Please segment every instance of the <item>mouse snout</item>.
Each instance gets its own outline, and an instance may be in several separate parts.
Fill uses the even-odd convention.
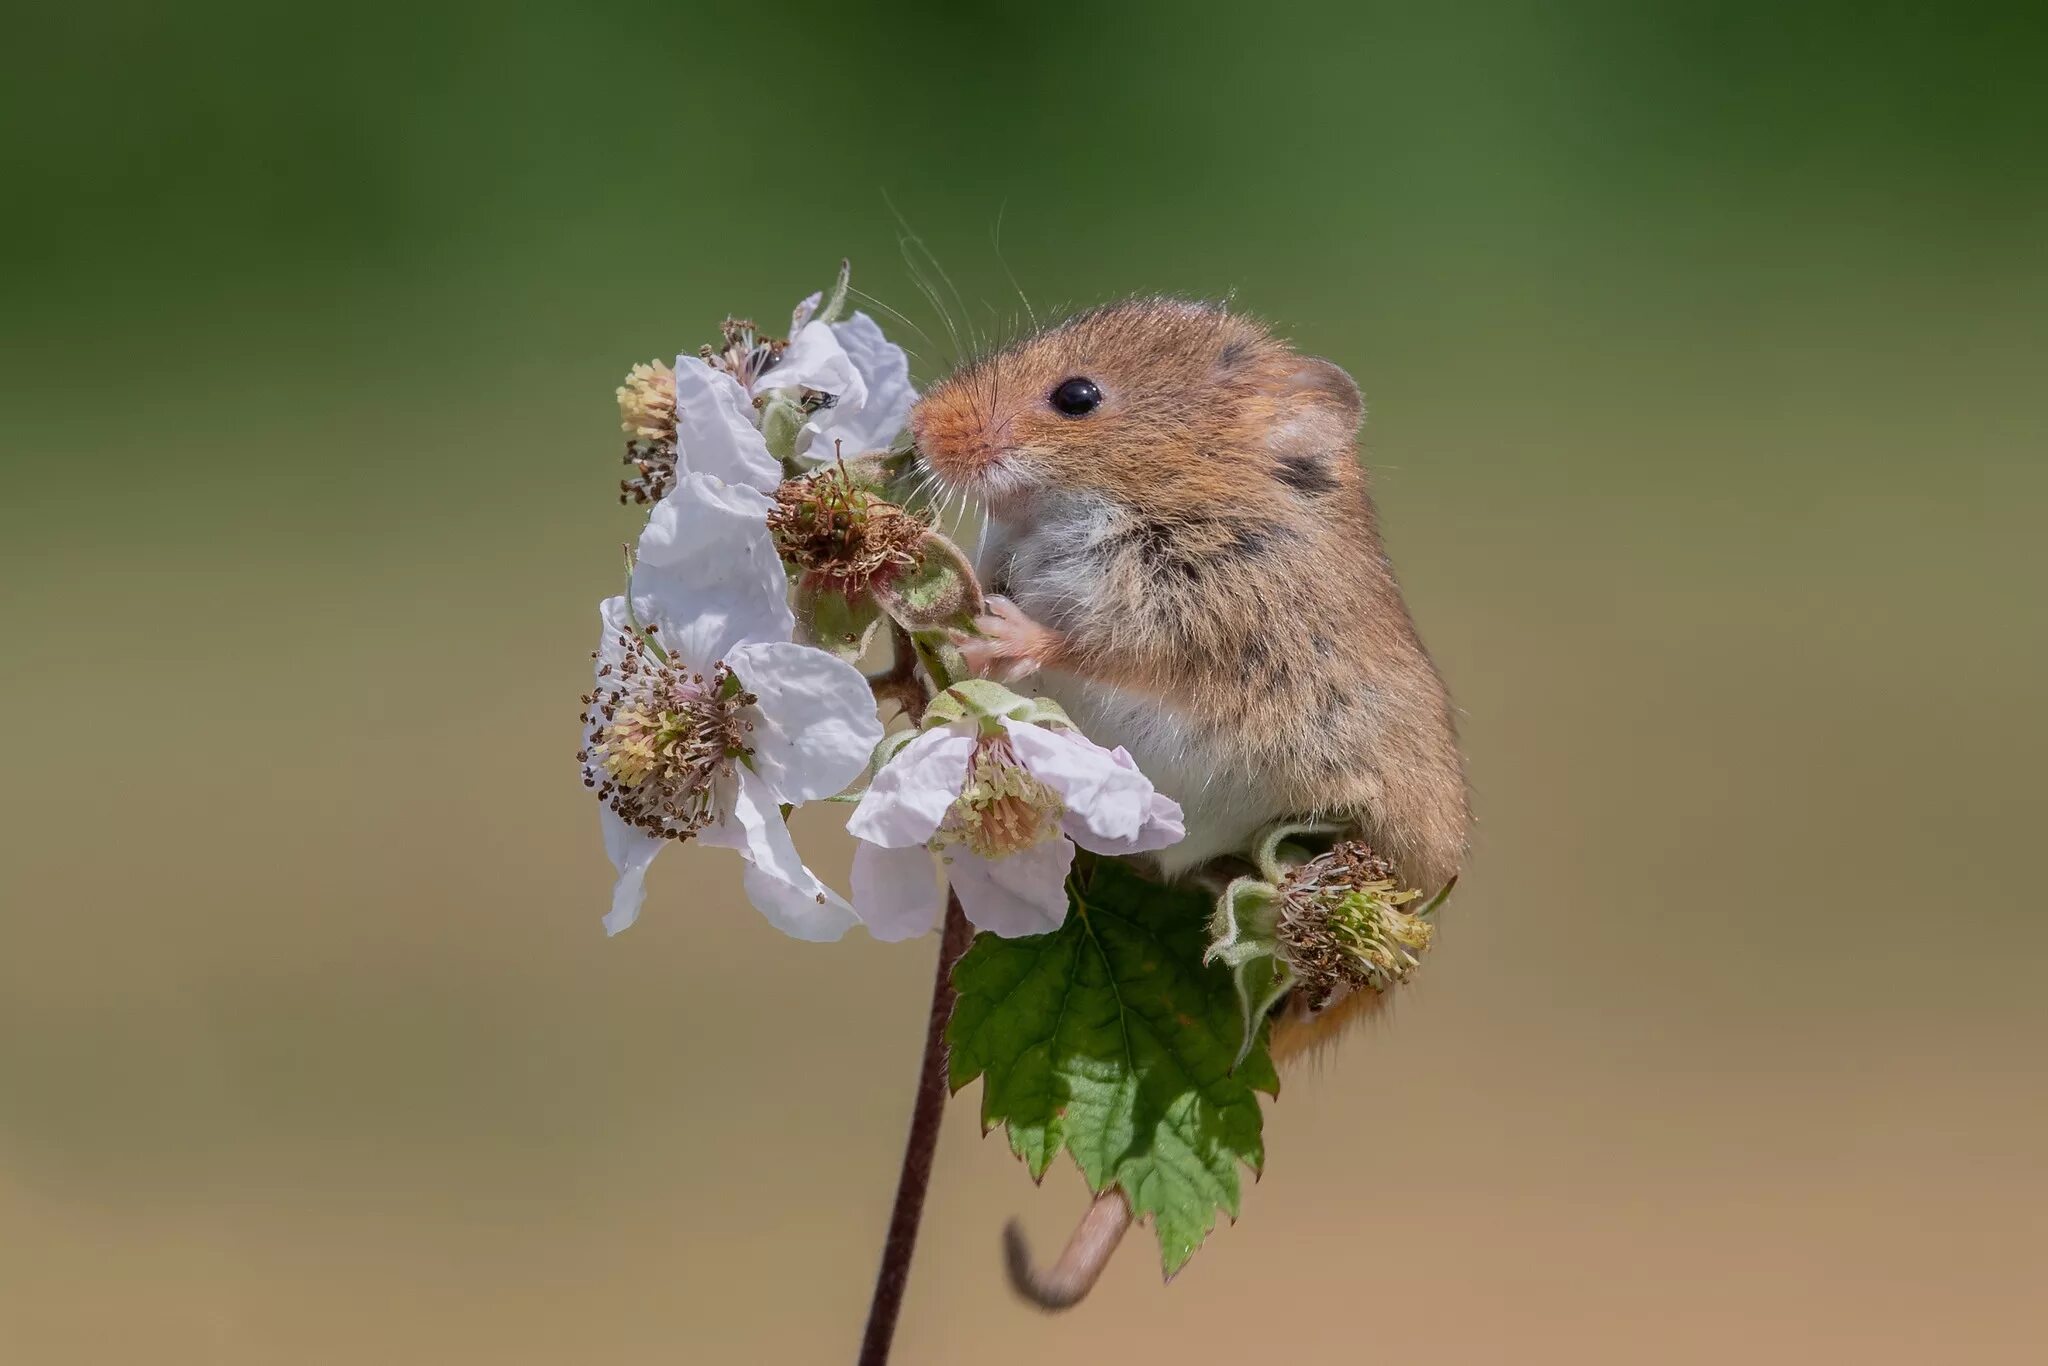
[[[999,455],[980,413],[944,386],[914,405],[909,422],[914,442],[926,465],[942,480],[955,484],[969,483]]]

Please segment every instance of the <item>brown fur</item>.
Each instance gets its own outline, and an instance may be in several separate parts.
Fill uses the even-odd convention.
[[[1466,790],[1448,696],[1418,638],[1381,544],[1373,505],[1353,445],[1363,412],[1355,384],[1330,362],[1299,356],[1252,319],[1180,300],[1140,299],[1088,312],[966,368],[933,389],[913,411],[913,429],[926,462],[949,484],[977,488],[991,465],[1102,498],[1116,509],[1120,532],[1101,556],[1093,593],[1047,622],[1012,624],[982,656],[1026,662],[1156,696],[1192,721],[1270,794],[1272,814],[1350,817],[1411,884],[1433,893],[1457,873],[1468,835]],[[1052,388],[1073,375],[1095,380],[1106,397],[1097,412],[1069,418],[1047,402]],[[999,506],[1006,488],[982,490]]]
[[[1381,545],[1374,508],[1354,448],[1363,408],[1353,380],[1330,362],[1301,357],[1255,322],[1214,307],[1146,298],[1086,313],[965,368],[933,389],[913,410],[912,429],[923,459],[941,481],[983,496],[999,522],[1029,521],[1047,506],[1082,510],[1050,566],[1037,547],[1038,619],[1001,605],[981,622],[986,636],[963,647],[977,666],[1043,668],[1154,699],[1192,734],[1186,750],[1243,788],[1260,821],[1310,815],[1349,819],[1409,884],[1434,893],[1458,874],[1470,817],[1448,695],[1417,635]],[[1006,1238],[1011,1285],[1046,1310],[1074,1304],[1095,1282],[1131,1219],[1128,1204],[1112,1191],[1099,1198],[1050,1272],[1037,1271],[1014,1225]],[[1387,997],[1368,988],[1316,1013],[1291,1000],[1274,1021],[1272,1056],[1289,1065],[1385,1007]],[[1093,413],[1070,417],[1051,406],[1052,390],[1074,376],[1095,381],[1105,398]]]

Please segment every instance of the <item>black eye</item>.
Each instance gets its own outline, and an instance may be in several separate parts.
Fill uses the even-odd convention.
[[[1050,396],[1050,401],[1055,408],[1064,414],[1078,417],[1094,411],[1102,402],[1102,394],[1098,386],[1091,380],[1079,376],[1064,381],[1056,387]]]

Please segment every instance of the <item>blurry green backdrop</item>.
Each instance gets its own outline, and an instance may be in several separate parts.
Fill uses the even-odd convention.
[[[814,1362],[852,1359],[905,1118],[933,945],[794,944],[745,909],[729,857],[664,859],[640,927],[605,941],[606,866],[571,756],[596,602],[617,580],[613,384],[630,363],[698,344],[728,311],[777,318],[849,253],[859,285],[936,331],[898,253],[900,210],[987,325],[1017,312],[1011,274],[1040,308],[1146,290],[1232,297],[1360,377],[1384,520],[1417,615],[1461,702],[1481,828],[1440,946],[1390,1023],[1288,1080],[1245,1213],[1168,1289],[1136,1245],[1075,1315],[1036,1318],[1001,1290],[994,1234],[1013,1210],[1049,1240],[1084,1204],[1065,1163],[1037,1191],[965,1102],[950,1117],[899,1359],[1007,1363],[1155,1346],[1163,1360],[2034,1361],[2048,1236],[2040,842],[2048,264],[2040,7],[1520,4],[346,7],[109,4],[13,16],[0,99],[0,547],[0,715],[0,1359],[12,1363]],[[829,813],[811,823],[833,876],[847,856]],[[928,379],[947,359],[900,327]]]

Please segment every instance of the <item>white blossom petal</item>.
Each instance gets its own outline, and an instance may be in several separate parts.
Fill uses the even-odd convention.
[[[1088,836],[1109,841],[1128,840],[1140,834],[1155,789],[1136,767],[1119,763],[1113,752],[1089,741],[1077,731],[1052,729],[1006,718],[1002,723],[1014,751],[1027,770],[1058,792],[1067,808],[1067,822]]]
[[[791,340],[778,361],[757,378],[752,388],[758,392],[804,387],[835,396],[837,406],[845,406],[849,412],[858,412],[867,402],[867,387],[854,363],[829,325],[813,321],[805,324]]]
[[[910,382],[909,358],[902,348],[887,340],[879,326],[866,313],[856,312],[849,320],[829,325],[860,375],[866,391],[865,403],[854,409],[842,403],[818,413],[806,427],[811,449],[824,458],[834,454],[829,444],[837,440],[846,456],[887,448],[905,428],[916,394]]]
[[[606,851],[618,874],[615,882],[611,908],[602,920],[607,935],[615,935],[630,927],[637,919],[645,896],[644,881],[651,863],[667,841],[629,824],[608,807],[600,807],[600,824]]]
[[[951,885],[968,920],[978,928],[1005,937],[1018,937],[1055,931],[1064,923],[1068,909],[1066,881],[1074,856],[1074,843],[1060,836],[996,860],[985,859],[962,846],[950,847],[945,860]]]
[[[929,840],[964,786],[976,743],[971,720],[928,731],[908,743],[878,772],[849,819],[847,829],[857,838],[889,849],[922,844]]]
[[[850,877],[854,909],[873,937],[884,942],[897,942],[928,933],[937,922],[944,898],[936,864],[928,851],[918,844],[889,848],[863,841],[856,846]]]
[[[655,604],[653,616],[642,615],[643,624],[657,624],[666,649],[692,667],[709,668],[741,641],[790,640],[796,624],[787,600],[788,582],[765,521],[770,500],[759,491],[699,473],[681,475],[674,489],[657,503],[640,538],[632,586],[637,611],[644,596]]]
[[[743,887],[750,902],[776,928],[798,940],[809,942],[831,942],[840,939],[858,919],[849,903],[805,869],[806,879],[800,883],[788,883],[765,868],[750,864],[743,875]]]
[[[697,472],[764,491],[771,491],[783,480],[783,467],[769,452],[764,438],[753,423],[751,398],[735,379],[693,355],[677,357],[675,369],[678,474]]]
[[[780,641],[740,644],[724,656],[747,691],[758,697],[752,743],[754,765],[777,801],[795,803],[819,800],[845,789],[863,771],[883,733],[872,692],[860,670],[825,651],[810,646]]]
[[[761,776],[741,767],[722,818],[703,828],[696,837],[701,844],[736,849],[757,874],[746,883],[750,901],[779,929],[800,939],[836,939],[855,920],[850,906],[804,866],[771,791]]]

